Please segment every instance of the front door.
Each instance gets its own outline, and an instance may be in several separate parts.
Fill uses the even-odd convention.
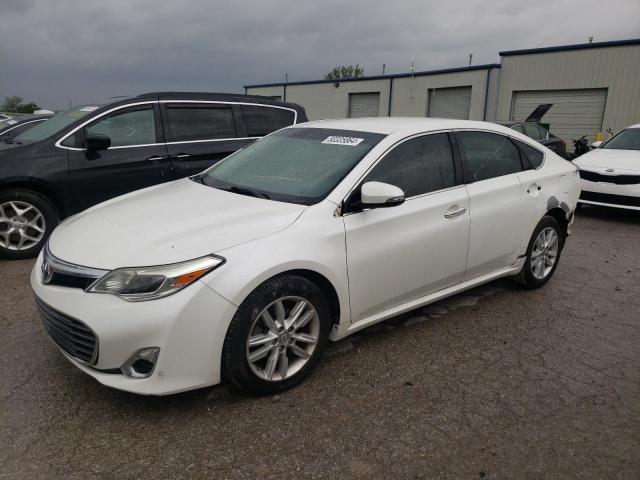
[[[465,271],[469,233],[469,201],[465,186],[461,185],[457,177],[450,141],[446,132],[415,137],[401,143],[388,153],[366,176],[363,182],[376,181],[392,184],[401,188],[405,193],[406,201],[400,206],[349,212],[344,215],[346,234],[348,273],[352,321],[357,321],[386,312],[432,292],[454,285],[462,280]],[[360,193],[358,188],[346,203],[347,207],[356,204]]]
[[[98,203],[129,192],[170,180],[170,165],[162,135],[162,131],[156,104],[144,104],[116,110],[97,119],[76,133],[76,147],[69,149],[69,171],[74,211],[80,211]],[[89,153],[83,146],[83,138],[94,134],[107,135],[111,140],[111,145],[108,149]]]

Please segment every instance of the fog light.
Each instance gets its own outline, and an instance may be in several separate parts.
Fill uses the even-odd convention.
[[[129,378],[147,378],[153,373],[160,349],[159,347],[147,347],[137,351],[122,365],[121,370],[124,375]]]

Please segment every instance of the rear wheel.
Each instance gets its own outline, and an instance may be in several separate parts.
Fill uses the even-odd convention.
[[[44,197],[32,191],[20,189],[14,189],[0,193],[0,258],[13,259],[22,259],[35,257],[40,251],[54,227],[59,223],[59,217],[53,205]]]
[[[323,293],[314,283],[305,278],[295,275],[282,275],[268,280],[251,293],[238,309],[231,323],[225,339],[222,362],[224,375],[239,387],[251,393],[260,395],[277,393],[288,389],[301,382],[311,371],[322,355],[327,343],[331,321],[329,309]]]
[[[540,288],[549,281],[557,267],[565,239],[565,234],[558,221],[554,218],[550,216],[544,216],[536,227],[528,245],[526,261],[522,270],[518,276],[518,281],[524,286],[531,289]]]

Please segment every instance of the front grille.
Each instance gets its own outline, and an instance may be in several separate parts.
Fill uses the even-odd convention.
[[[601,193],[582,191],[580,197],[581,200],[589,201],[612,204],[616,205],[625,206],[640,207],[640,197],[634,197],[621,195],[617,195]]]
[[[580,177],[585,180],[593,182],[598,182],[615,184],[620,185],[627,185],[640,184],[640,175],[607,175],[594,172],[586,170],[579,170]]]
[[[41,266],[43,283],[45,284],[70,288],[86,289],[98,279],[105,275],[108,271],[73,264],[57,258],[52,255],[47,244],[44,249],[43,256],[43,260]]]
[[[51,285],[60,286],[64,287],[71,288],[85,289],[95,282],[96,278],[77,276],[60,273],[53,272],[50,279],[48,280],[47,284]]]
[[[64,352],[81,361],[87,363],[95,363],[97,360],[97,339],[95,333],[84,323],[63,314],[54,309],[36,297],[36,304],[42,320],[45,329],[51,338]]]

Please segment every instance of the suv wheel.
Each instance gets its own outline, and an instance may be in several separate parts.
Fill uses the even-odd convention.
[[[0,257],[8,259],[23,259],[35,257],[40,251],[54,227],[59,223],[59,217],[53,205],[44,197],[37,193],[28,190],[14,189],[0,193]]]
[[[282,275],[268,280],[251,293],[238,309],[229,327],[224,343],[222,363],[224,375],[241,389],[257,395],[274,394],[288,389],[299,383],[308,375],[320,358],[327,344],[331,322],[330,312],[324,294],[313,282],[297,275]]]

